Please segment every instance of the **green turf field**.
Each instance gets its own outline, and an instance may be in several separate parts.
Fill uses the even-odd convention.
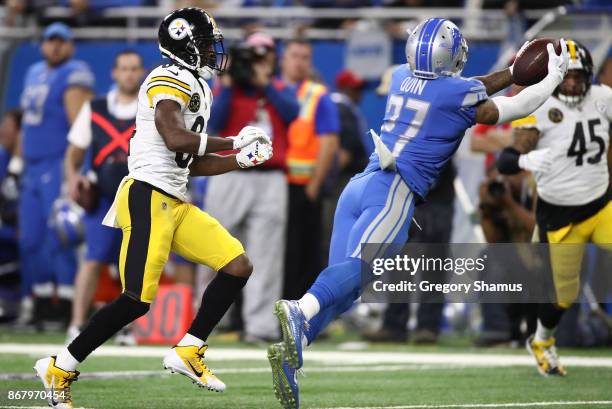
[[[339,344],[326,342],[306,356],[305,373],[300,379],[302,408],[428,408],[481,407],[612,408],[612,350],[564,350],[560,352],[576,365],[566,365],[570,375],[565,378],[542,378],[528,362],[523,351],[499,348],[477,350],[459,346],[462,341],[453,340],[436,347],[421,348],[405,345],[384,346],[346,351]],[[209,364],[228,385],[228,390],[221,394],[197,388],[181,375],[167,375],[161,370],[160,348],[141,347],[120,349],[111,347],[104,350],[111,356],[93,356],[80,367],[82,378],[72,386],[76,407],[97,408],[278,408],[271,387],[271,378],[263,350],[238,344],[212,341]],[[43,400],[8,400],[8,390],[36,390],[39,386],[38,380],[24,378],[32,373],[31,366],[45,344],[61,342],[62,336],[17,335],[5,332],[0,337],[0,407],[44,407]],[[151,356],[134,357],[134,350]],[[23,350],[19,353],[9,352],[18,346]],[[239,359],[243,354],[251,359]]]

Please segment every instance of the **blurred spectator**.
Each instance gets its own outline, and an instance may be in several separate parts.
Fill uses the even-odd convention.
[[[600,84],[603,84],[612,87],[612,57],[608,57],[603,63],[599,71],[598,70],[597,78]]]
[[[75,291],[71,322],[68,330],[67,343],[71,342],[79,333],[87,318],[102,267],[106,264],[117,264],[122,236],[121,231],[102,225],[102,220],[109,209],[121,180],[128,174],[127,159],[129,140],[133,133],[138,101],[138,91],[144,76],[144,68],[142,58],[137,52],[127,50],[116,55],[112,71],[112,78],[117,86],[107,94],[84,103],[68,134],[69,145],[65,154],[64,171],[71,198],[76,202],[82,204],[86,211],[84,219],[85,231],[86,254],[79,267],[75,282]],[[84,176],[88,169],[90,176]]]
[[[276,53],[273,38],[261,33],[255,33],[248,37],[245,43],[232,49],[229,75],[224,75],[215,88],[215,95],[208,127],[210,133],[217,133],[221,136],[237,135],[244,126],[251,125],[261,128],[271,137],[274,151],[274,157],[261,166],[248,171],[231,172],[209,179],[204,206],[210,214],[217,219],[235,236],[241,238],[257,273],[253,275],[244,288],[242,308],[244,327],[243,339],[248,342],[270,341],[278,338],[278,327],[270,317],[274,302],[282,294],[283,258],[278,256],[284,254],[288,195],[286,176],[287,133],[289,125],[297,116],[300,108],[293,89],[281,80],[275,80],[273,76],[276,64]]]
[[[501,176],[495,168],[489,168],[487,175],[487,179],[481,183],[479,191],[480,199],[479,207],[483,232],[488,243],[509,243],[514,242],[521,243],[530,242],[535,223],[535,204],[534,187],[527,172],[509,176]],[[537,304],[489,304],[485,303],[480,306],[483,320],[481,332],[475,342],[476,346],[491,346],[497,344],[511,342],[518,344],[524,341],[527,335],[534,332],[537,316]],[[518,254],[511,259],[517,261],[510,266],[497,263],[485,272],[499,276],[515,274],[520,270],[524,271],[529,268],[526,262]],[[526,319],[528,331],[521,331],[521,322]]]
[[[472,152],[486,153],[485,168],[487,171],[493,167],[498,153],[503,149],[512,143],[512,132],[509,124],[495,125],[489,125],[477,124],[474,128],[470,140],[470,148]],[[508,91],[509,97],[518,93],[525,87],[517,85],[513,85]]]
[[[472,131],[470,142],[470,148],[473,153],[486,153],[485,169],[488,169],[493,166],[496,158],[496,154],[506,147],[510,145],[512,139],[511,130],[509,124],[497,125],[491,125],[477,124]]]
[[[41,48],[44,60],[34,64],[27,70],[21,101],[23,112],[23,128],[22,151],[24,165],[19,207],[19,214],[28,216],[20,218],[20,256],[25,280],[33,280],[33,291],[35,298],[35,317],[45,321],[56,321],[66,325],[70,316],[76,261],[74,249],[63,247],[54,231],[47,224],[54,202],[60,195],[63,171],[63,163],[69,128],[76,118],[84,102],[91,99],[94,79],[89,67],[82,61],[73,60],[74,47],[70,29],[62,23],[54,23],[45,29]],[[57,309],[54,301],[54,295],[58,300]]]
[[[337,109],[330,96],[326,87],[311,80],[312,68],[312,49],[308,40],[294,39],[286,43],[281,67],[283,79],[297,88],[297,96],[301,106],[300,115],[289,127],[289,146],[287,154],[289,189],[289,209],[283,299],[299,299],[315,280],[322,266],[321,255],[322,251],[321,228],[322,219],[321,196],[323,185],[332,167],[339,146],[338,133],[340,129]]]
[[[359,107],[364,86],[366,82],[350,70],[343,70],[336,77],[336,84],[337,92],[332,94],[332,99],[338,108],[340,123],[340,147],[338,155],[341,176],[340,189],[342,189],[350,177],[364,169],[374,148],[373,143],[366,128],[365,118]]]
[[[13,110],[5,113],[0,124],[0,269],[2,273],[0,277],[0,320],[3,320],[16,317],[19,312],[19,302],[20,294],[31,294],[31,283],[24,281],[20,282],[19,267],[19,258],[17,242],[17,215],[18,181],[15,175],[11,173],[9,166],[12,157],[17,153],[21,123],[21,111]],[[23,314],[20,318],[21,323],[31,320],[32,308],[32,299],[24,297],[20,308]]]

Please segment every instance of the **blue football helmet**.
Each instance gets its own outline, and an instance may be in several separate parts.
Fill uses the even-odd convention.
[[[467,60],[468,48],[467,43],[457,26],[449,20],[441,18],[431,18],[419,24],[411,33],[406,44],[406,55],[409,66],[414,76],[427,79],[434,79],[440,76],[453,76],[460,75]]]
[[[51,226],[55,231],[60,242],[66,247],[77,246],[83,242],[84,238],[84,224],[83,222],[84,210],[72,201],[66,198],[60,197],[54,202],[52,211],[49,222]]]

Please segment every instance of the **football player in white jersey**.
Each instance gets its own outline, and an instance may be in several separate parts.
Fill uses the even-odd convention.
[[[524,169],[534,172],[537,185],[538,199],[536,216],[537,224],[537,240],[547,243],[570,243],[574,246],[549,246],[550,257],[557,302],[539,305],[537,332],[527,340],[527,349],[535,358],[539,372],[543,375],[567,375],[556,354],[554,333],[565,309],[569,308],[576,299],[580,286],[579,279],[585,243],[590,242],[605,246],[612,244],[612,204],[609,189],[609,175],[608,160],[610,141],[609,134],[612,117],[612,89],[604,85],[592,85],[593,65],[589,50],[576,41],[567,40],[570,57],[567,75],[548,100],[529,116],[514,122],[515,141],[514,146],[503,151],[498,161],[500,172],[508,174]]]
[[[135,133],[130,141],[128,161],[129,174],[122,182],[103,224],[123,229],[123,236],[119,264],[123,293],[114,301],[96,313],[78,337],[58,355],[36,361],[35,369],[49,393],[49,405],[58,408],[73,408],[70,385],[78,377],[77,364],[127,324],[146,313],[157,292],[159,279],[171,250],[191,261],[209,266],[218,272],[204,293],[202,303],[190,328],[181,341],[168,352],[163,360],[164,368],[182,374],[200,386],[215,391],[223,391],[226,385],[214,375],[203,361],[207,337],[240,292],[252,271],[252,266],[240,242],[229,234],[215,219],[186,201],[186,187],[188,176],[214,175],[263,163],[272,156],[271,140],[261,129],[246,126],[237,136],[228,138],[209,137],[205,132],[213,96],[206,82],[215,71],[223,71],[226,59],[220,31],[211,15],[199,8],[184,8],[173,12],[162,21],[159,31],[159,47],[162,55],[170,59],[171,63],[155,68],[140,87]],[[220,156],[211,153],[229,150],[240,150],[236,155]]]

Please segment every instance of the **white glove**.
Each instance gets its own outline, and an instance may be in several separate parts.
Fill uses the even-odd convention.
[[[241,168],[247,168],[256,166],[261,164],[268,160],[273,156],[273,152],[272,145],[267,143],[262,143],[257,141],[245,147],[236,154],[236,160],[238,164]]]
[[[257,141],[261,143],[271,145],[271,141],[269,137],[262,129],[252,126],[245,126],[240,132],[237,136],[233,136],[228,138],[233,140],[233,150],[241,149]]]
[[[520,168],[530,171],[535,172],[545,173],[549,171],[552,165],[552,157],[550,148],[544,148],[542,149],[534,150],[526,154],[523,154],[519,156],[518,164]]]
[[[552,43],[547,44],[547,49],[549,58],[548,61],[548,76],[551,76],[555,80],[557,84],[560,84],[567,73],[569,61],[569,57],[567,49],[567,45],[564,39],[560,39],[561,50],[561,54],[557,55],[552,44]]]

